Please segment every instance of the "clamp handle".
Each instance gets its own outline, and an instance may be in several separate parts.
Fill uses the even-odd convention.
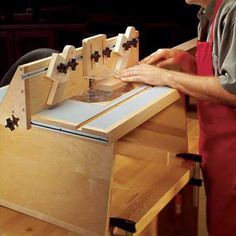
[[[134,222],[130,220],[114,217],[110,217],[110,226],[112,227],[116,227],[124,230],[131,233],[135,233],[136,231],[135,222]]]
[[[180,153],[176,154],[176,157],[178,157],[195,162],[195,163],[196,169],[202,161],[202,156],[198,154],[188,153]],[[195,186],[199,187],[202,186],[202,180],[198,178],[194,178],[194,177],[190,179],[189,184]]]
[[[176,154],[176,158],[177,157],[183,158],[183,159],[192,161],[200,163],[202,162],[202,156],[198,154],[190,153],[180,153]]]
[[[202,185],[203,180],[202,179],[192,178],[191,178],[189,182],[189,184],[194,186],[201,187]]]

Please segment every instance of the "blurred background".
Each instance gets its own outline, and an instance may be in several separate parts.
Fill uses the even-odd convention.
[[[10,67],[19,57],[32,50],[39,48],[52,48],[61,51],[66,44],[74,45],[76,48],[81,46],[81,40],[95,34],[103,33],[110,37],[115,36],[119,33],[124,33],[127,26],[135,26],[140,32],[140,58],[142,58],[159,48],[171,47],[193,38],[198,34],[196,30],[198,21],[196,15],[199,9],[197,6],[188,6],[184,0],[176,0],[166,1],[162,0],[154,1],[147,0],[143,1],[125,0],[115,1],[101,0],[97,1],[65,0],[23,0],[15,1],[7,0],[0,9],[0,80]]]

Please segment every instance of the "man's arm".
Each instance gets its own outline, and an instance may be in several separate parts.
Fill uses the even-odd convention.
[[[117,77],[126,82],[136,81],[137,82],[141,82],[152,85],[163,86],[169,86],[178,90],[181,92],[188,94],[198,99],[214,102],[220,103],[232,106],[236,106],[236,93],[235,95],[225,90],[221,85],[218,77],[214,77],[200,76],[179,72],[169,70],[146,64],[142,64],[123,70]]]
[[[198,76],[181,73],[170,71],[168,71],[167,74],[165,81],[166,81],[166,85],[177,89],[182,92],[190,95],[197,98],[198,99],[208,101],[225,104],[225,105],[236,106],[236,94],[233,94],[224,89],[220,83],[219,78],[217,77]]]

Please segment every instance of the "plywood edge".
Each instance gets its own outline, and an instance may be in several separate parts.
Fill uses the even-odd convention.
[[[51,56],[41,59],[39,59],[35,61],[23,64],[22,66],[21,64],[21,67],[23,71],[23,73],[27,73],[33,71],[31,70],[36,70],[43,67],[47,67],[49,64],[52,57],[53,56]],[[77,56],[81,56],[82,54],[82,47],[78,47],[80,48],[76,48],[76,52]],[[62,51],[61,53],[58,54],[61,55],[62,55]]]
[[[107,46],[109,46],[110,47],[115,45],[117,38],[117,36],[113,36],[115,37],[107,38]],[[134,36],[138,38],[139,36],[139,32],[140,31],[136,30],[136,36]]]
[[[36,70],[43,67],[47,67],[49,64],[51,57],[52,56],[45,58],[41,59],[31,62],[24,64],[20,66],[22,69],[23,73],[27,73],[33,71],[31,70]]]
[[[35,121],[51,125],[53,125],[66,128],[71,129],[76,129],[77,125],[77,123],[74,123],[71,121],[62,120],[45,116],[42,115],[37,113],[32,116],[32,120]]]
[[[197,38],[193,38],[195,39],[192,39],[176,46],[172,48],[180,49],[185,51],[189,51],[195,48],[196,48],[197,42]]]
[[[20,206],[11,202],[10,202],[0,199],[0,205],[19,212],[30,216],[38,219],[66,229],[79,234],[81,236],[89,236],[87,235],[94,236],[101,236],[101,235],[84,229],[65,222],[54,218],[49,216],[27,208]]]
[[[0,105],[3,100],[6,94],[7,90],[9,86],[7,85],[3,87],[0,87]]]

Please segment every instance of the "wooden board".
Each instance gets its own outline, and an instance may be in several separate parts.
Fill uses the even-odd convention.
[[[107,46],[107,42],[106,35],[102,34],[98,34],[100,35],[93,36],[89,38],[84,39],[82,42],[83,51],[84,71],[84,75],[87,76],[103,76],[107,73],[108,74],[112,72],[112,68],[111,68],[107,66],[107,61],[110,59],[106,57],[103,57],[103,51]],[[91,58],[94,53],[98,53],[99,57],[97,62],[95,60]]]
[[[128,50],[124,50],[123,44],[134,39],[138,39],[138,33],[134,27],[127,27],[125,34],[120,34],[117,36],[113,46],[111,48],[107,39],[107,45],[102,35],[85,39],[83,42],[83,52],[85,60],[84,72],[86,76],[91,76],[104,77],[107,79],[100,80],[95,82],[94,87],[96,89],[106,91],[114,91],[126,85],[123,81],[117,79],[110,75],[110,79],[106,77],[114,72],[118,72],[130,66],[134,65],[138,62],[139,58],[139,45],[138,41],[136,47],[131,46]],[[102,56],[98,62],[91,61],[91,53],[97,50],[101,56],[103,50],[108,44],[110,49],[114,47],[110,57]],[[102,50],[100,49],[102,44]]]
[[[130,48],[126,50],[123,45],[129,41],[137,37],[135,28],[130,26],[131,27],[127,27],[125,34],[120,34],[118,35],[116,44],[114,49],[114,53],[116,53],[118,57],[117,62],[114,70],[118,72],[128,67],[129,66],[134,65],[138,62],[138,57],[133,60],[131,65],[130,64],[130,56],[132,55],[133,51],[138,51],[139,47],[137,46],[136,48],[130,47]]]
[[[184,161],[173,159],[168,163],[164,164],[157,163],[150,161],[132,158],[126,156],[116,155],[116,166],[112,191],[111,206],[111,216],[124,218],[136,222],[137,232],[135,235],[139,234],[155,217],[165,206],[188,182],[191,177],[192,168],[193,168],[192,164]]]
[[[94,87],[95,89],[105,91],[112,92],[123,87],[127,85],[128,84],[120,80],[113,77],[110,78],[107,78],[100,81],[96,81],[96,83]]]
[[[29,98],[28,100],[29,94],[29,82],[22,79],[23,69],[22,67],[18,67],[15,74],[12,79],[11,86],[8,86],[7,91],[5,91],[5,96],[4,96],[2,101],[0,104],[0,124],[5,124],[6,126],[6,120],[12,118],[12,115],[17,118],[19,119],[18,126],[28,129],[31,127],[30,120],[30,113]]]
[[[128,101],[112,110],[100,116],[96,119],[88,123],[81,128],[82,131],[86,132],[100,135],[108,138],[110,142],[115,141],[150,118],[154,115],[162,110],[174,102],[179,99],[180,95],[176,90],[170,88],[164,87],[153,87],[137,95]]]
[[[28,131],[21,129],[16,130],[12,132],[0,125],[0,205],[8,207],[78,233],[80,235],[100,236],[105,234],[108,226],[110,189],[112,177],[113,164],[113,146],[97,142],[93,142],[73,136],[61,134],[40,129],[34,128]]]
[[[62,53],[61,54],[57,53],[53,53],[51,57],[50,63],[47,70],[46,77],[52,80],[53,82],[48,98],[47,103],[49,105],[53,105],[58,104],[63,96],[68,80],[71,79],[71,75],[69,75],[73,72],[77,72],[78,80],[79,78],[79,71],[82,71],[83,66],[82,64],[77,62],[76,57],[76,53],[77,53],[74,46],[68,45],[66,46],[65,46]],[[72,68],[68,67],[66,73],[58,72],[58,68],[59,64],[68,65],[69,60],[70,61],[74,59],[77,64],[77,65],[72,71]]]
[[[167,164],[177,153],[182,152],[187,152],[187,135],[186,116],[185,112],[183,108],[183,101],[180,99],[175,102],[161,111],[145,122],[118,140],[115,144],[117,153],[135,158],[147,160],[162,164]]]
[[[37,219],[33,218],[12,210],[0,206],[0,232],[4,235],[10,235],[14,236],[17,235],[28,235],[43,236],[41,235],[50,236],[57,236],[61,235],[66,236],[78,236],[78,234],[66,230],[47,223]],[[132,167],[134,166],[128,165],[129,161],[125,158],[123,163],[122,158],[118,157],[116,165],[115,178],[115,183],[116,191],[113,192],[118,196],[120,195],[115,192],[118,191],[118,183],[128,184],[129,179],[129,175],[125,174],[130,172],[125,170],[130,166]],[[198,143],[197,138],[199,134],[198,129],[198,120],[190,118],[188,120],[188,141],[190,152],[197,153],[197,145]],[[154,221],[154,230],[149,231],[145,231],[145,236],[156,235],[153,232],[158,229],[156,224]],[[176,222],[175,218],[168,219],[168,225],[172,225]],[[166,160],[160,160],[162,165],[167,164]],[[120,199],[113,199],[112,203],[117,201]],[[119,173],[124,174],[119,177]],[[135,177],[137,174],[135,171]],[[179,123],[179,121],[175,124]],[[186,216],[189,217],[189,215]]]
[[[148,88],[148,86],[140,86],[128,92],[123,94],[117,98],[108,102],[104,103],[92,103],[82,102],[75,100],[68,100],[64,102],[53,108],[47,109],[37,114],[32,117],[33,121],[38,121],[42,122],[46,124],[53,124],[73,129],[77,129],[78,127],[83,125],[84,123],[88,122],[93,118],[101,114],[123,102],[135,95]]]
[[[53,85],[53,81],[52,80],[47,78],[45,73],[29,79],[30,94],[29,101],[30,99],[31,115],[32,115],[48,108],[47,102],[51,89]],[[70,71],[67,82],[66,81],[65,87],[61,96],[56,98],[57,103],[59,103],[71,98],[71,97],[81,95],[85,91],[87,90],[89,85],[89,81],[83,78],[83,63],[81,59],[78,66],[77,66],[75,71]],[[76,56],[79,57],[82,55],[82,48],[77,48],[76,51]],[[31,67],[35,64],[33,63],[27,67]],[[40,63],[38,63],[37,68],[39,67],[40,69]]]
[[[115,204],[115,212],[119,211],[121,215],[133,220],[137,223],[138,230],[137,235],[150,223],[154,220],[156,216],[175,195],[188,181],[192,173],[193,164],[174,158],[178,152],[187,152],[187,136],[186,115],[183,106],[183,101],[179,99],[139,126],[115,142],[115,148],[117,155],[114,189],[112,196],[113,199],[111,209]]]
[[[8,87],[5,95],[0,105],[0,123],[5,124],[7,118],[11,117],[12,114],[20,119],[19,122],[19,127],[30,128],[31,118],[32,115],[41,111],[49,107],[47,104],[47,100],[51,90],[53,83],[50,79],[46,78],[46,70],[41,73],[33,75],[28,78],[22,79],[22,76],[24,76],[28,73],[31,73],[34,69],[36,71],[48,66],[51,58],[44,59],[33,62],[19,66],[13,78],[11,83]],[[68,81],[66,84],[60,97],[56,99],[58,103],[68,99],[72,97],[80,95],[88,89],[88,85],[89,81],[83,78],[82,64],[77,67],[76,71],[72,71],[69,76]],[[79,47],[76,51],[76,56],[82,56],[82,49]]]
[[[180,49],[185,51],[195,56],[196,50],[197,40],[199,39],[196,38],[192,39],[176,46],[172,48]]]
[[[2,101],[0,107],[0,123],[5,124],[6,119],[10,118],[13,113],[20,119],[19,123],[19,127],[30,128],[31,116],[46,109],[52,105],[58,104],[72,97],[80,95],[88,89],[89,85],[89,80],[82,77],[87,74],[98,76],[113,72],[117,62],[117,56],[113,52],[110,58],[103,55],[99,63],[91,61],[91,54],[94,50],[99,52],[102,56],[102,51],[105,47],[114,48],[116,41],[116,37],[107,40],[105,35],[99,35],[92,38],[86,39],[83,42],[84,48],[79,48],[71,50],[73,56],[79,64],[75,71],[71,71],[65,76],[59,76],[55,69],[57,66],[55,63],[64,62],[67,56],[62,53],[58,54],[59,61],[52,57],[50,57],[22,65],[18,68],[11,83],[8,88],[5,97],[1,96]],[[129,50],[130,58],[129,56],[127,65],[131,65],[138,60],[138,46],[137,48]],[[112,83],[105,83],[105,87],[110,91],[126,84],[115,79]],[[138,32],[133,30],[132,33],[138,35]],[[54,63],[53,66],[50,65],[50,62]],[[59,79],[61,83],[58,83],[57,79]]]

